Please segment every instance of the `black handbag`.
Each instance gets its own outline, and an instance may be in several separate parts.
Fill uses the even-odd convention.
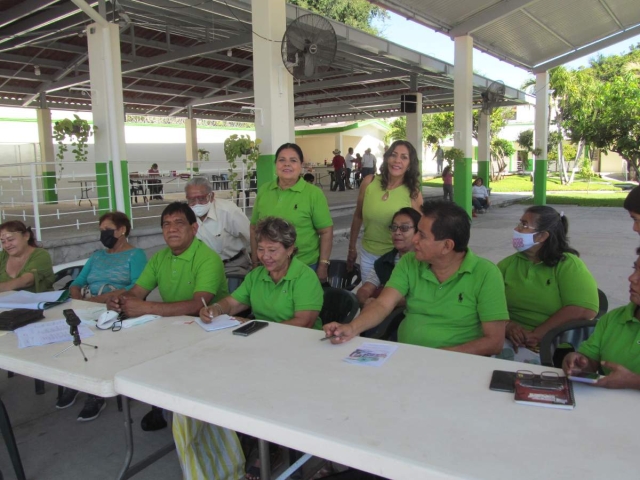
[[[44,318],[43,310],[36,309],[38,310],[31,309],[20,308],[16,309],[8,310],[0,313],[0,330],[6,330],[11,331]]]

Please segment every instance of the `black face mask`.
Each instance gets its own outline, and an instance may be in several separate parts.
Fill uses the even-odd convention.
[[[113,248],[116,244],[118,240],[114,235],[115,230],[111,229],[101,230],[100,237],[100,241],[105,247],[109,249]]]

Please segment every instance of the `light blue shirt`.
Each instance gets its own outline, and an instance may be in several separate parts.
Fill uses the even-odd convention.
[[[109,253],[105,250],[100,250],[93,253],[78,276],[70,285],[81,288],[88,284],[92,295],[98,295],[101,288],[106,284],[113,286],[116,289],[122,289],[129,290],[134,285],[147,263],[147,259],[143,250],[138,248],[134,248],[125,251],[114,253]]]

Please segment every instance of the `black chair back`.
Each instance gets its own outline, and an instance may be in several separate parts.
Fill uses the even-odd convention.
[[[606,295],[602,290],[598,289],[599,305],[599,309],[595,319],[598,319],[602,316],[607,313],[608,309],[608,300]]]
[[[239,275],[234,274],[230,275],[226,275],[227,279],[229,293],[231,293],[237,289],[242,283],[245,277],[244,275]]]
[[[334,288],[339,288],[351,291],[361,282],[361,274],[360,265],[356,263],[352,271],[347,271],[347,263],[343,260],[333,260],[332,258],[328,271],[328,278],[327,280],[330,286]]]
[[[323,325],[332,322],[336,322],[344,324],[351,322],[356,315],[359,309],[359,304],[354,294],[343,289],[327,287],[324,290],[323,306],[320,315]]]
[[[404,307],[397,307],[377,326],[360,334],[363,337],[370,338],[393,341],[397,341],[397,331],[401,322],[403,321],[405,316],[404,311]]]
[[[57,290],[62,290],[67,289],[74,279],[75,280],[85,265],[77,265],[62,269],[55,273],[55,279],[54,284],[58,283],[58,282],[66,277],[71,277],[62,285],[55,285],[58,287]]]

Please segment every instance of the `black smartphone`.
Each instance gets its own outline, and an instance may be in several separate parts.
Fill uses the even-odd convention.
[[[511,393],[515,392],[515,386],[516,372],[503,371],[499,370],[494,370],[492,376],[489,388],[492,390],[497,391],[509,392]]]
[[[246,323],[232,332],[235,335],[248,336],[268,326],[268,322],[264,321],[253,321]]]

